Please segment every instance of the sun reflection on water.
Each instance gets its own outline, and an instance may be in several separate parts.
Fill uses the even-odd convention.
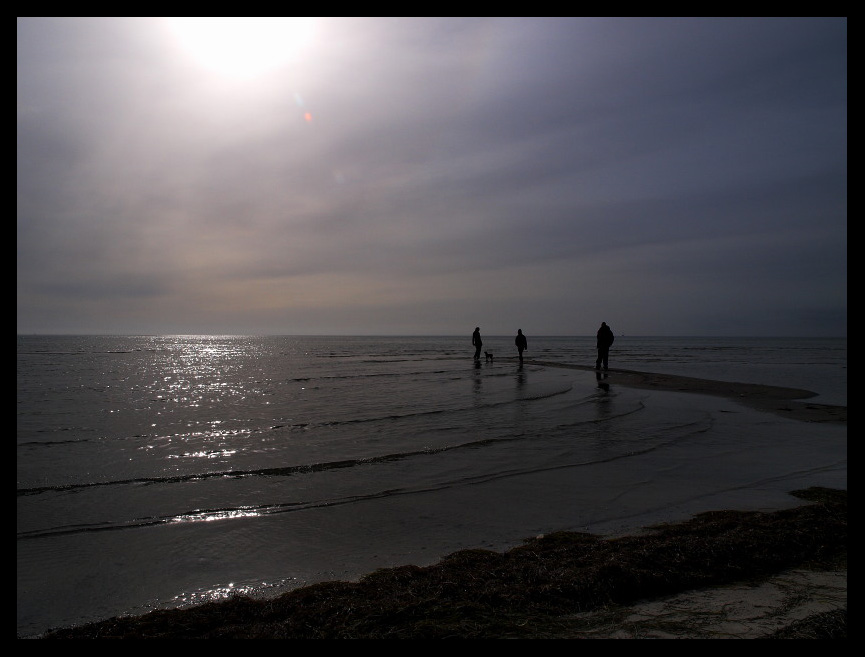
[[[181,454],[170,454],[165,457],[169,459],[190,458],[204,458],[211,459],[223,457],[229,457],[237,453],[238,450],[234,449],[232,450],[198,451],[194,452],[188,452]]]
[[[231,510],[210,511],[195,513],[190,513],[176,516],[169,522],[176,523],[211,522],[220,520],[233,519],[247,517],[255,517],[261,515],[259,511],[248,509],[233,509]]]
[[[212,588],[207,590],[188,593],[173,597],[173,604],[178,606],[197,605],[226,599],[236,595],[251,595],[257,592],[260,587],[252,586],[237,586],[233,583],[230,583],[225,586]]]

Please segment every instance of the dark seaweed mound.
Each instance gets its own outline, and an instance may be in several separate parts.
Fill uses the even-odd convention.
[[[684,522],[651,527],[639,535],[610,539],[584,533],[560,532],[534,538],[509,551],[467,550],[455,553],[428,567],[407,566],[378,570],[355,582],[325,582],[288,592],[275,599],[259,600],[241,596],[186,609],[155,611],[139,617],[122,617],[48,633],[42,638],[389,638],[431,639],[448,638],[579,638],[579,631],[568,620],[575,613],[665,596],[691,589],[756,580],[793,568],[846,569],[847,539],[847,491],[813,488],[792,493],[810,504],[771,513],[731,511],[707,512]],[[846,638],[846,609],[815,616],[766,638]]]

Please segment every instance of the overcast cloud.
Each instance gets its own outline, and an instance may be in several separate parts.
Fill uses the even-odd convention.
[[[847,19],[319,18],[310,41],[292,62],[255,77],[239,79],[201,65],[161,18],[19,18],[17,114],[17,327],[19,333],[468,334],[479,324],[486,334],[591,335],[602,321],[629,335],[847,336]]]

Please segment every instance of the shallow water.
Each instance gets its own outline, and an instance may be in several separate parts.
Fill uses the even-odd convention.
[[[267,594],[327,578],[353,578],[380,566],[432,563],[445,554],[466,547],[504,548],[532,535],[558,529],[623,530],[654,518],[681,517],[714,505],[790,505],[783,493],[809,484],[846,488],[846,427],[820,427],[767,416],[716,398],[599,386],[594,373],[524,364],[506,358],[508,338],[485,338],[485,347],[501,354],[494,362],[472,363],[466,344],[454,338],[18,337],[18,635],[120,614],[217,598],[234,591]],[[705,370],[736,373],[752,344],[745,340],[738,350],[688,348],[674,338],[642,345],[617,339],[616,367],[703,376]],[[807,347],[775,346],[774,378],[755,382],[778,385],[799,370],[843,368],[846,403],[846,340],[842,357],[807,341]],[[586,364],[593,356],[589,338],[529,339],[532,358]],[[795,363],[785,363],[779,354],[806,354]],[[694,367],[694,352],[714,354]],[[637,353],[653,365],[638,368]],[[826,385],[826,398],[839,394]]]

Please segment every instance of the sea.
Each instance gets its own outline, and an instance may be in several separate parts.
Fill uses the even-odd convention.
[[[803,423],[745,408],[734,401],[685,393],[630,389],[609,383],[594,372],[594,336],[529,336],[525,362],[518,362],[512,336],[483,336],[493,359],[474,362],[470,336],[17,336],[17,637],[34,638],[49,630],[117,616],[201,603],[239,594],[269,596],[329,578],[354,580],[375,569],[407,564],[428,565],[461,548],[507,549],[534,535],[560,530],[610,532],[630,530],[654,519],[678,519],[705,509],[784,506],[787,491],[811,485],[846,488],[846,427]],[[811,403],[847,406],[847,338],[618,337],[610,351],[611,382],[616,368],[811,390]],[[583,371],[549,364],[585,366]]]

